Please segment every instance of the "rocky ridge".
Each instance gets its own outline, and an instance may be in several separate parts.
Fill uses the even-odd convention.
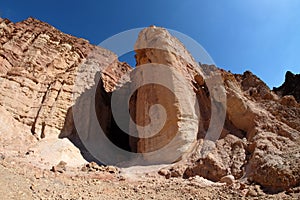
[[[293,98],[292,100],[293,96],[299,104],[300,100],[300,92],[299,94],[300,88],[300,74],[293,74],[292,72],[288,71],[287,70],[285,77],[285,82],[279,87],[278,88],[274,87],[273,90],[276,94],[282,97],[284,96],[291,95],[289,98],[292,104],[294,103]],[[286,99],[288,98],[284,98]],[[285,101],[287,100],[283,100]]]
[[[174,163],[160,170],[158,173],[168,178],[174,177],[185,178],[200,176],[216,182],[229,179],[240,184],[258,182],[266,191],[277,192],[299,186],[300,182],[300,108],[298,96],[299,89],[292,79],[277,90],[271,91],[265,83],[248,71],[241,75],[233,74],[213,66],[197,64],[183,45],[163,28],[153,27],[146,28],[141,32],[135,45],[137,65],[137,69],[143,71],[147,65],[156,64],[162,65],[174,72],[168,80],[176,86],[175,93],[154,85],[150,85],[139,88],[130,100],[130,113],[136,124],[143,126],[149,124],[148,112],[152,104],[158,103],[164,106],[168,117],[163,128],[156,136],[144,139],[131,137],[124,133],[116,124],[110,104],[112,93],[127,85],[130,81],[134,82],[130,75],[133,70],[128,64],[119,62],[115,54],[105,49],[91,45],[88,41],[64,34],[47,24],[32,18],[15,24],[5,19],[0,19],[0,82],[2,86],[0,90],[1,122],[4,126],[0,129],[2,146],[1,151],[13,149],[12,153],[33,151],[34,155],[29,154],[29,159],[44,159],[44,165],[56,165],[61,159],[78,167],[87,161],[93,160],[80,141],[73,119],[79,112],[75,105],[91,104],[89,92],[96,91],[95,106],[99,123],[110,140],[119,147],[142,154],[145,160],[161,163],[168,162],[170,152],[180,152],[176,156],[181,155]],[[225,111],[224,120],[220,135],[216,141],[204,139],[213,115],[211,110],[214,105],[221,105],[218,109]],[[223,83],[215,88],[226,93],[226,101],[218,99],[210,88],[211,75],[207,71],[212,73],[217,71]],[[175,142],[160,156],[151,152],[167,145],[175,136]],[[136,126],[128,123],[128,127],[140,136],[145,133]],[[145,74],[139,80],[142,84],[148,74]],[[182,117],[182,110],[190,114]],[[291,86],[295,86],[292,92],[287,91]],[[153,69],[152,78],[157,78]],[[199,111],[194,105],[199,104]],[[287,74],[288,77],[298,77]],[[84,121],[89,122],[88,116]],[[183,107],[178,103],[183,102]]]

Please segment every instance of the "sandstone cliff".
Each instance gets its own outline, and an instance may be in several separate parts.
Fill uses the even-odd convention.
[[[132,68],[126,64],[119,62],[115,54],[105,49],[91,45],[88,41],[65,34],[45,23],[32,18],[26,20],[15,24],[6,19],[0,19],[0,33],[1,37],[0,46],[0,82],[1,86],[0,97],[0,104],[3,112],[7,112],[15,119],[16,123],[22,124],[22,127],[14,127],[14,135],[23,134],[23,144],[19,148],[31,147],[42,153],[46,163],[58,162],[55,158],[65,157],[63,158],[70,163],[82,163],[82,159],[80,153],[76,151],[72,153],[76,147],[69,142],[57,140],[58,136],[62,138],[72,135],[74,129],[72,107],[75,101],[75,97],[79,95],[94,85],[94,77],[84,77],[84,75],[89,75],[91,70],[102,71],[102,88],[105,95],[113,88],[118,80],[118,74],[120,76]],[[32,136],[38,139],[45,138],[44,142],[34,145],[24,142],[28,140],[33,141]],[[109,122],[109,108],[104,106],[106,115],[101,115],[107,125]],[[68,157],[56,154],[55,151],[64,152],[71,152]],[[13,137],[6,137],[2,134],[5,140],[11,140],[11,143],[17,143]],[[78,84],[76,88],[74,86],[77,79],[79,79]],[[4,125],[10,127],[14,123],[9,123]],[[6,119],[2,119],[1,122],[5,123]],[[76,77],[80,73],[83,77]],[[110,69],[104,70],[109,66]]]
[[[298,76],[287,73],[287,82],[274,92],[260,79],[248,71],[241,75],[233,74],[213,66],[197,63],[181,42],[168,33],[166,29],[155,27],[146,28],[140,34],[135,45],[137,66],[135,70],[125,63],[119,62],[115,54],[105,49],[91,45],[88,41],[64,34],[47,24],[32,18],[23,21],[15,24],[5,19],[0,19],[0,87],[1,124],[9,128],[1,129],[1,141],[9,141],[10,146],[25,139],[16,136],[20,134],[38,149],[51,148],[51,151],[41,151],[40,157],[50,162],[49,157],[55,159],[56,146],[51,144],[58,144],[59,138],[69,137],[68,150],[73,151],[72,145],[78,147],[86,160],[95,159],[84,146],[81,140],[93,142],[96,130],[90,128],[94,119],[90,109],[95,109],[95,116],[106,136],[119,148],[141,155],[142,160],[151,163],[175,163],[160,171],[163,176],[187,178],[198,175],[214,181],[218,181],[230,174],[237,180],[259,183],[269,191],[279,191],[300,185],[300,119],[299,88],[294,81]],[[132,119],[122,121],[131,135],[117,125],[117,120],[111,103],[114,94],[121,91],[122,95],[117,98],[118,102],[123,102]],[[134,90],[130,99],[122,98],[123,92],[126,87]],[[75,152],[76,156],[67,158],[71,161],[80,157],[79,152]],[[220,123],[220,130],[214,129]],[[210,131],[218,133],[209,135]],[[119,155],[111,154],[114,158]]]

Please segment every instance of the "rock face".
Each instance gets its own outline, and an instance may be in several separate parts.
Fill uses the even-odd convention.
[[[148,130],[142,129],[137,129],[139,139],[136,144],[136,151],[144,154],[145,159],[160,163],[168,162],[172,162],[179,159],[185,153],[190,152],[197,138],[198,126],[198,118],[195,107],[196,101],[196,97],[191,84],[191,79],[196,75],[195,66],[195,62],[183,45],[175,38],[169,34],[167,30],[160,28],[150,27],[141,31],[136,42],[135,46],[137,69],[142,74],[137,81],[142,86],[136,92],[130,109],[136,124],[144,127],[150,123],[150,127]],[[164,120],[163,113],[159,112],[160,107],[150,107],[156,104],[162,105],[166,113],[165,122],[161,127],[155,122],[155,118],[159,119],[161,123]],[[160,150],[159,153],[155,151],[164,147],[167,150]],[[154,114],[153,116],[149,116],[151,112],[151,108]],[[148,78],[152,83],[147,85]],[[151,133],[156,135],[150,137]],[[132,130],[136,127],[132,127]]]
[[[92,52],[94,57],[95,64],[100,69],[106,67],[111,63],[115,61],[117,66],[122,64],[117,62],[117,56],[110,51],[97,47],[93,46],[83,39],[79,39],[61,32],[47,24],[32,18],[30,18],[22,22],[14,24],[7,20],[1,20],[0,32],[1,36],[0,53],[1,77],[0,81],[2,88],[0,92],[0,104],[7,110],[12,113],[15,119],[31,127],[31,132],[39,137],[44,137],[48,134],[58,135],[63,127],[68,109],[72,103],[72,98],[73,88],[79,64],[85,61],[87,56]],[[116,81],[113,76],[109,78],[103,73],[105,89],[111,90]]]
[[[258,78],[250,72],[246,72],[242,75],[233,75],[222,70],[222,74],[227,94],[227,116],[224,127],[226,130],[226,124],[230,125],[228,130],[224,138],[220,138],[216,143],[216,147],[206,156],[201,155],[201,142],[195,153],[191,165],[185,172],[184,176],[192,176],[198,174],[212,180],[217,181],[227,174],[231,174],[237,179],[244,177],[248,177],[248,179],[259,183],[270,190],[276,191],[299,185],[299,172],[300,168],[299,161],[299,143],[300,139],[299,120],[299,103],[294,107],[281,104],[281,100]],[[289,123],[285,117],[291,120]]]
[[[66,35],[61,33],[52,27],[35,19],[30,18],[22,22],[14,24],[6,20],[1,20],[1,47],[0,51],[1,59],[1,105],[11,112],[17,120],[31,127],[31,132],[41,137],[45,136],[46,132],[53,132],[57,134],[63,126],[66,111],[71,102],[71,97],[74,75],[76,67],[93,47],[89,45],[87,41]]]
[[[74,137],[75,130],[74,128],[72,106],[76,100],[74,97],[78,96],[90,87],[95,84],[94,77],[84,76],[92,73],[88,70],[102,71],[101,78],[101,85],[99,85],[99,91],[103,91],[104,98],[109,97],[108,93],[113,90],[119,77],[127,71],[131,69],[127,64],[119,62],[115,54],[105,49],[89,44],[86,40],[77,38],[63,33],[48,24],[32,18],[26,20],[15,24],[6,19],[0,19],[0,82],[1,86],[0,93],[0,104],[3,112],[9,112],[16,122],[7,123],[7,127],[11,126],[14,134],[20,132],[24,135],[34,136],[39,139],[44,138],[40,143],[35,145],[36,151],[45,161],[57,163],[56,159],[63,158],[70,163],[77,164],[84,161],[81,157],[80,153],[72,143],[64,140],[56,140],[60,137]],[[109,106],[105,104],[103,99],[99,105],[103,111],[100,120],[106,123],[108,129],[111,116]],[[25,148],[30,146],[28,143],[24,144]],[[45,152],[52,154],[45,157]],[[15,123],[23,125],[14,127]],[[6,123],[7,120],[1,120],[1,123]],[[11,142],[17,143],[18,142],[11,139]],[[81,78],[76,75],[81,73]],[[75,83],[78,78],[77,84],[75,88]],[[48,150],[52,148],[53,152]],[[2,134],[3,137],[9,138]]]
[[[83,39],[79,39],[61,32],[47,24],[32,18],[15,24],[8,20],[0,19],[0,99],[1,123],[6,125],[0,127],[2,148],[7,148],[13,144],[26,146],[33,143],[39,156],[45,157],[47,162],[59,158],[51,164],[56,165],[61,159],[71,165],[76,165],[75,160],[83,160],[80,153],[89,161],[93,161],[82,143],[83,138],[93,140],[94,129],[89,129],[92,122],[90,109],[96,109],[95,117],[108,139],[120,148],[140,155],[150,163],[163,163],[174,162],[174,164],[160,171],[160,174],[170,177],[181,177],[185,178],[200,176],[215,181],[223,181],[229,178],[235,182],[246,178],[250,182],[256,182],[271,191],[279,191],[300,185],[300,115],[299,94],[299,76],[287,72],[286,81],[282,86],[271,91],[265,83],[248,71],[241,75],[227,72],[211,65],[197,64],[182,43],[164,29],[153,26],[142,30],[135,45],[137,67],[133,70],[128,64],[119,62],[115,54],[102,48],[93,46]],[[127,105],[131,119],[123,121],[129,132],[119,128],[113,102],[115,92],[121,92],[128,88],[132,93],[128,102],[119,97],[117,103],[123,102]],[[207,134],[216,131],[217,123],[221,123],[221,128],[215,136]],[[76,125],[76,120],[85,129],[81,130]],[[84,132],[83,137],[78,137],[79,131]],[[73,153],[74,145],[80,149]],[[220,80],[213,78],[213,74],[219,76]],[[67,156],[60,156],[68,151]],[[110,153],[116,157],[120,156]]]
[[[300,102],[300,74],[293,74],[292,72],[288,71],[287,70],[285,77],[285,82],[279,87],[278,88],[274,87],[273,89],[275,93],[282,97],[283,96],[290,95],[294,96],[295,99],[299,102]]]

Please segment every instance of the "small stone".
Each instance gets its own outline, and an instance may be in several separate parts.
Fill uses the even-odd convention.
[[[162,169],[158,171],[159,176],[160,175],[165,176],[170,172],[166,169]]]
[[[255,185],[255,189],[258,195],[263,195],[264,193],[260,187],[260,185]]]
[[[36,188],[34,184],[32,184],[31,186],[30,184],[30,189],[33,191],[35,191]]]
[[[221,183],[226,183],[226,185],[232,185],[235,181],[235,179],[233,175],[229,175],[222,177],[220,180]]]
[[[31,148],[29,149],[28,150],[25,154],[26,155],[30,155],[34,154],[35,151],[33,151],[35,150]]]
[[[84,165],[81,169],[81,171],[86,172],[88,171],[88,168],[85,166]]]
[[[39,179],[43,177],[43,173],[40,171],[39,171],[34,174],[34,175],[36,179]]]
[[[133,188],[133,191],[137,193],[139,190],[137,188]]]
[[[252,186],[251,189],[250,187],[247,193],[246,196],[256,197],[258,194]]]
[[[2,153],[0,153],[0,160],[4,160],[5,159],[5,155]]]
[[[246,184],[244,183],[240,183],[240,187],[239,188],[240,190],[244,190],[246,188]]]
[[[95,162],[91,162],[90,165],[90,167],[95,168],[99,167],[97,166],[99,165]]]
[[[50,175],[49,171],[45,170],[43,172],[43,177],[47,179],[48,177],[49,179],[49,173]]]
[[[60,161],[57,165],[52,167],[51,171],[56,172],[62,173],[66,171],[66,167],[67,163],[63,161]]]
[[[160,170],[159,170],[158,174],[163,176],[167,179],[170,179],[171,177],[171,172],[167,169],[162,169]]]
[[[118,173],[118,169],[116,167],[112,166],[107,166],[106,172],[107,171],[110,173],[116,173],[114,174]]]
[[[93,172],[100,171],[105,171],[105,167],[101,165],[100,167],[96,162],[91,162],[85,165],[87,171]],[[82,169],[85,170],[85,168]]]
[[[119,181],[125,181],[127,179],[123,176],[120,176],[118,177]]]
[[[181,177],[182,175],[180,171],[176,169],[172,168],[171,168],[170,172],[170,176],[173,177]]]

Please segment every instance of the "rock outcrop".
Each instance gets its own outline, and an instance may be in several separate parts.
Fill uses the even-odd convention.
[[[285,82],[279,87],[278,88],[274,87],[273,89],[276,94],[282,97],[288,95],[292,95],[298,102],[299,104],[300,100],[300,74],[293,74],[292,72],[288,71],[287,70],[285,77]],[[291,101],[293,101],[292,99]]]
[[[92,74],[91,70],[102,71],[101,77],[101,85],[99,85],[99,91],[103,91],[104,98],[109,97],[108,93],[112,91],[122,74],[131,69],[129,65],[119,62],[115,54],[105,49],[90,44],[86,40],[74,37],[63,33],[48,24],[32,18],[29,18],[21,22],[15,24],[6,19],[0,19],[0,82],[1,86],[0,93],[0,104],[3,112],[7,112],[17,121],[13,123],[6,123],[6,120],[0,122],[5,123],[9,130],[19,130],[17,131],[8,131],[17,134],[25,135],[21,141],[25,141],[28,135],[43,140],[35,145],[27,143],[22,144],[26,148],[33,146],[36,150],[36,154],[47,162],[60,162],[55,160],[62,156],[69,163],[82,164],[83,160],[79,152],[71,142],[66,142],[67,139],[57,140],[58,136],[62,138],[67,137],[76,138],[74,135],[76,132],[73,119],[72,105],[76,102],[76,98],[95,84],[94,77],[84,76]],[[100,118],[107,127],[110,127],[109,121],[111,116],[109,106],[101,101],[103,111]],[[9,137],[2,134],[5,140],[9,139],[11,143],[19,143],[13,137]],[[15,123],[23,125],[14,127]],[[73,143],[77,144],[73,139]]]
[[[9,145],[26,140],[26,146],[35,142],[35,152],[44,157],[50,154],[46,160],[58,158],[53,165],[64,159],[58,155],[68,151],[68,165],[79,158],[80,152],[87,161],[93,161],[93,154],[88,156],[89,148],[85,148],[84,141],[94,142],[96,147],[98,141],[94,141],[96,130],[90,128],[93,115],[90,110],[94,109],[96,118],[108,139],[119,148],[140,156],[145,160],[145,164],[154,163],[175,163],[160,171],[163,176],[187,178],[198,175],[214,181],[223,181],[227,178],[237,181],[246,179],[250,182],[257,182],[269,191],[279,191],[300,185],[300,116],[299,93],[299,76],[287,72],[286,81],[282,86],[271,91],[263,81],[248,71],[241,75],[229,73],[212,65],[197,64],[181,42],[174,37],[165,29],[152,26],[141,31],[135,46],[137,66],[134,70],[127,64],[118,61],[114,53],[100,47],[93,46],[86,41],[63,33],[43,22],[30,18],[15,24],[5,19],[0,19],[0,100],[1,124],[7,124],[8,128],[1,128],[0,141]],[[118,112],[124,109],[131,118],[121,121],[125,127],[119,127],[118,121],[120,116]],[[113,153],[105,152],[102,145],[97,153],[119,157]],[[72,144],[81,150],[72,154]],[[114,99],[114,94],[119,92],[121,96]],[[27,138],[18,137],[19,132]],[[120,103],[120,110],[114,110]],[[221,124],[221,130],[215,129]],[[62,143],[59,138],[65,138]],[[71,141],[66,143],[66,137]],[[1,148],[7,148],[4,143]],[[129,99],[124,97],[130,95]]]
[[[72,93],[78,88],[74,88],[75,81],[79,64],[84,63],[88,56],[94,56],[92,65],[97,66],[98,70],[105,68],[113,62],[113,66],[118,65],[117,69],[123,69],[122,63],[118,62],[115,54],[105,49],[91,45],[88,41],[71,36],[63,33],[51,26],[38,20],[29,17],[27,20],[14,24],[7,20],[1,20],[0,32],[1,36],[0,52],[1,78],[0,104],[13,115],[15,119],[31,127],[31,132],[39,137],[44,137],[48,134],[58,135],[63,128],[68,108],[72,105]],[[116,81],[114,75],[109,74],[109,69],[107,73],[103,73],[104,86],[108,91],[112,89]],[[90,81],[87,77],[85,81]]]
[[[137,128],[138,141],[136,141],[136,152],[144,154],[145,159],[160,163],[169,162],[173,162],[178,159],[186,153],[191,151],[197,138],[198,126],[198,118],[195,107],[197,98],[193,90],[191,81],[197,73],[194,60],[182,44],[165,29],[154,27],[150,27],[141,31],[136,42],[135,46],[137,70],[142,75],[134,74],[139,77],[137,81],[141,86],[136,92],[130,109],[136,124],[143,127],[150,126],[147,131],[143,128]],[[162,105],[164,110],[160,112],[161,107],[151,107],[157,104]],[[154,115],[150,116],[152,110]],[[161,120],[157,123],[155,119]],[[131,130],[136,129],[135,125]],[[150,84],[146,81],[150,79]],[[162,112],[165,112],[165,117]],[[161,151],[157,152],[158,148]]]
[[[224,176],[230,174],[237,179],[244,177],[248,177],[248,179],[259,183],[269,190],[276,191],[299,185],[299,174],[300,167],[299,162],[299,144],[300,138],[299,121],[297,117],[299,114],[299,105],[292,107],[281,104],[281,100],[258,78],[250,72],[246,72],[242,75],[233,75],[222,70],[222,74],[227,94],[227,114],[226,122],[231,125],[224,138],[220,138],[216,143],[216,147],[206,156],[201,156],[201,142],[196,152],[190,166],[186,170],[184,176],[192,176],[197,174],[215,181],[219,180]],[[283,116],[293,121],[285,120]]]

